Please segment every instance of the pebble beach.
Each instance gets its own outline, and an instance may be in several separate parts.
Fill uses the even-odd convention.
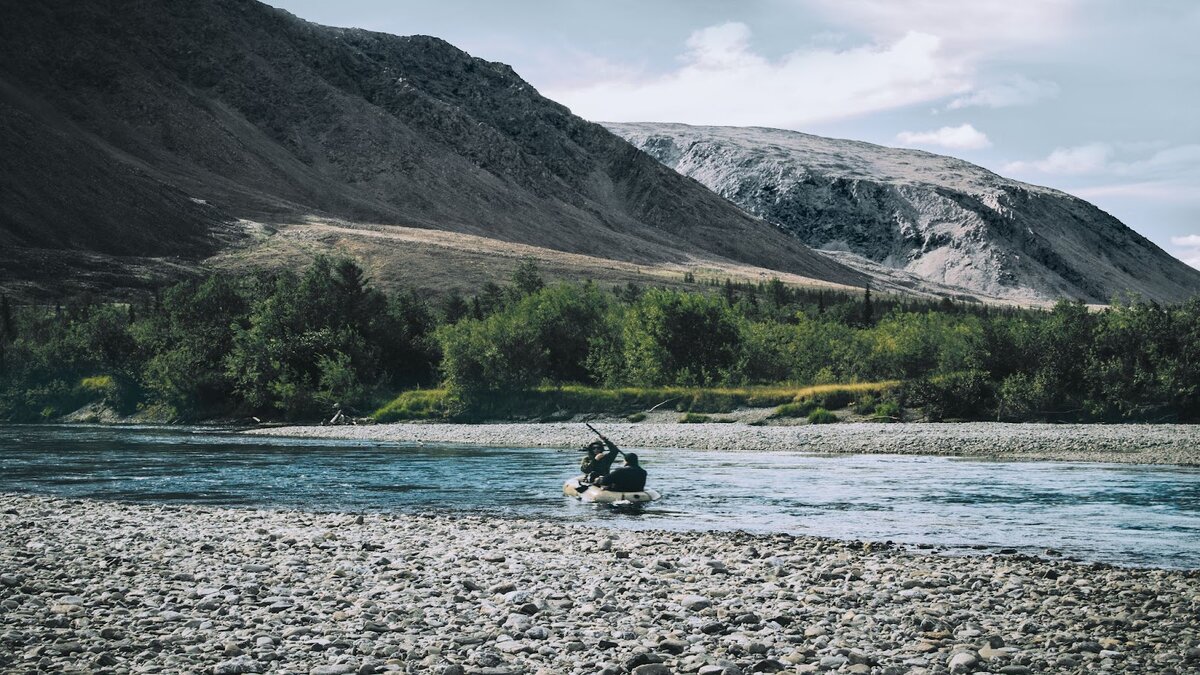
[[[1005,424],[1001,423],[911,423],[899,424],[847,423],[827,425],[753,426],[743,424],[594,423],[595,427],[625,448],[681,448],[753,452],[790,451],[825,453],[934,455],[1019,460],[1085,461],[1200,466],[1200,425]],[[300,426],[257,429],[247,433],[314,438],[330,438],[407,443],[444,443],[520,447],[577,447],[595,438],[583,423],[419,424],[401,423],[358,426]]]
[[[0,672],[276,673],[593,674],[883,673],[1200,673],[1200,572],[1130,569],[1010,555],[953,557],[874,544],[782,535],[595,530],[575,525],[469,516],[320,513],[179,506],[152,506],[0,494]]]

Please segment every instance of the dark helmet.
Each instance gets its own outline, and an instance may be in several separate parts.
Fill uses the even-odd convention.
[[[637,454],[633,453],[624,453],[625,461],[627,465],[632,466],[638,466],[638,458]]]
[[[594,441],[582,448],[581,452],[591,452],[599,450],[605,448],[604,444],[600,441]]]

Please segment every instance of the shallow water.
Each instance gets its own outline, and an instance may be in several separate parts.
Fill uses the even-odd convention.
[[[636,512],[586,505],[561,496],[561,483],[575,474],[580,454],[570,450],[399,445],[368,442],[249,437],[212,429],[0,426],[0,491],[135,501],[328,510],[427,512],[431,510],[492,513],[637,528],[779,532],[944,547],[957,551],[1009,548],[1037,554],[1050,547],[1077,559],[1124,565],[1200,568],[1200,470],[1182,467],[1052,462],[1008,462],[884,455],[753,454],[682,450],[646,450],[639,453],[663,499]]]

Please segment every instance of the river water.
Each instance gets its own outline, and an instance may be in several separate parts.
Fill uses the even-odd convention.
[[[639,453],[662,500],[635,512],[583,504],[561,496],[561,483],[575,474],[580,454],[571,450],[404,445],[388,443],[250,437],[211,428],[0,426],[0,491],[144,502],[325,510],[420,512],[435,510],[596,523],[607,527],[782,532],[943,548],[953,552],[986,552],[1009,548],[1038,555],[1051,548],[1069,558],[1136,566],[1200,568],[1200,470],[1182,467],[1054,462],[1002,462],[934,457],[871,455],[754,454],[683,450],[644,450]]]

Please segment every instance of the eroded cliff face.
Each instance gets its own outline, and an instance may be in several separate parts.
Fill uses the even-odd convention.
[[[856,255],[874,263],[860,266],[865,272],[879,265],[985,295],[1017,301],[1043,301],[1064,298],[1106,303],[1119,294],[1132,293],[1157,301],[1178,301],[1200,293],[1200,272],[1187,266],[1094,205],[1064,193],[1011,180],[964,161],[915,150],[890,148],[861,142],[824,138],[785,130],[644,123],[605,125],[655,158],[814,247],[838,253],[834,257],[852,265]]]

